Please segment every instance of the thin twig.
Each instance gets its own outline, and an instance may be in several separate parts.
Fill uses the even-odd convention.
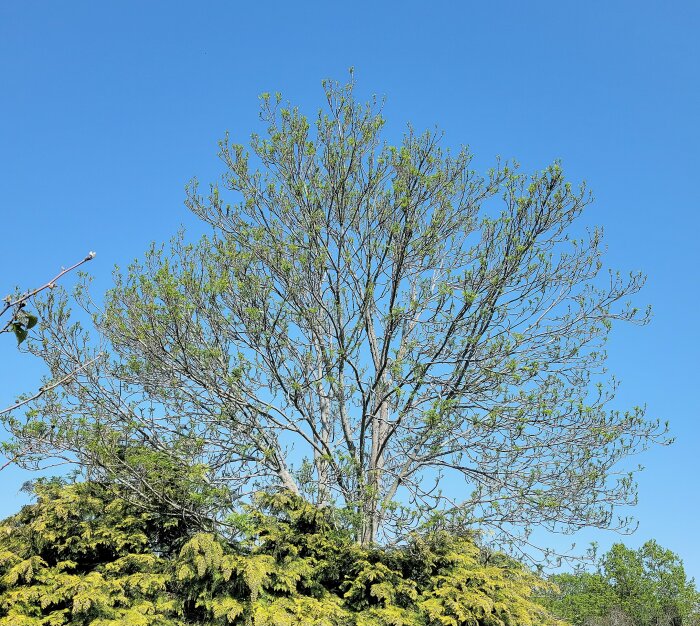
[[[43,285],[31,291],[26,292],[13,301],[8,297],[5,301],[5,306],[0,312],[0,317],[5,314],[8,310],[22,305],[28,300],[42,291],[48,288],[53,288],[58,280],[68,273],[76,269],[85,263],[91,260],[95,257],[95,251],[90,251],[83,259],[69,267],[63,269],[53,278]],[[7,332],[15,316],[0,330],[0,332]]]
[[[0,467],[0,472],[7,468],[9,466],[14,464],[20,458],[19,455],[15,455],[15,456],[9,459],[1,466]]]
[[[45,393],[67,382],[71,378],[106,354],[101,353],[79,366],[60,379],[39,388],[39,390],[33,395],[15,404],[0,411],[0,416],[10,412],[40,397]]]

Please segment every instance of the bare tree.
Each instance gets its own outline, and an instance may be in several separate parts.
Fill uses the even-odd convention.
[[[112,358],[83,370],[61,390],[38,398],[27,421],[9,424],[26,465],[38,464],[51,455],[77,460],[91,470],[119,476],[121,446],[135,444],[203,468],[203,481],[230,490],[233,501],[258,488],[283,487],[321,504],[339,506],[362,544],[399,538],[424,521],[493,529],[503,542],[525,543],[533,525],[566,532],[586,526],[627,528],[630,520],[616,518],[615,507],[635,501],[634,477],[619,462],[665,436],[665,429],[645,419],[643,408],[620,412],[607,408],[617,385],[604,377],[604,342],[615,320],[644,323],[648,316],[625,302],[644,285],[641,274],[602,273],[601,231],[578,232],[574,223],[591,199],[584,186],[574,190],[557,163],[528,177],[515,165],[498,163],[482,177],[470,169],[471,156],[465,148],[454,154],[442,149],[440,133],[408,131],[396,148],[381,140],[383,121],[377,102],[357,104],[351,85],[324,84],[327,102],[314,127],[296,108],[283,107],[279,97],[262,96],[262,115],[268,135],[251,139],[252,155],[226,138],[220,145],[226,173],[205,197],[193,181],[186,198],[189,208],[213,227],[212,234],[191,245],[180,234],[169,248],[155,247],[125,273],[117,273],[103,310],[91,305],[84,289],[78,298],[93,315],[99,339],[93,341],[67,318],[65,294],[51,293],[42,312],[41,341],[30,344],[58,378],[105,350]],[[146,474],[133,467],[128,482],[145,500],[159,496]]]

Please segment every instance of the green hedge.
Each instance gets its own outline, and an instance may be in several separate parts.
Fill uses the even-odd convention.
[[[344,533],[333,529],[332,516],[287,493],[262,496],[233,522],[235,540],[211,533],[193,532],[185,522],[140,511],[123,500],[114,487],[93,483],[63,484],[55,480],[36,484],[37,501],[0,523],[0,626],[165,626],[200,625],[453,626],[540,626],[559,623],[531,598],[534,591],[546,589],[548,585],[518,563],[504,556],[483,551],[470,539],[435,533],[414,537],[408,544],[395,548],[362,549]]]

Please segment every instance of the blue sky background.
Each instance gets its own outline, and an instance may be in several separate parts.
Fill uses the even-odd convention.
[[[647,467],[640,477],[639,531],[624,541],[633,547],[652,537],[681,555],[689,572],[700,579],[700,541],[696,530],[700,509],[700,427],[698,423],[699,286],[698,147],[700,143],[700,3],[694,2],[335,2],[272,2],[248,3],[220,2],[41,2],[28,0],[0,4],[0,290],[40,284],[57,270],[95,249],[98,255],[88,268],[96,277],[96,292],[109,288],[112,265],[124,265],[144,252],[150,242],[168,240],[182,223],[193,233],[202,228],[183,206],[184,184],[195,174],[205,184],[221,174],[216,143],[227,129],[240,142],[263,127],[257,122],[259,92],[278,91],[313,115],[321,102],[321,78],[346,79],[348,66],[355,66],[359,96],[387,95],[388,136],[397,138],[409,120],[418,128],[437,126],[445,130],[447,145],[470,144],[478,168],[490,167],[496,155],[518,158],[525,169],[540,168],[559,157],[572,181],[587,180],[597,199],[583,220],[605,226],[609,265],[622,270],[644,270],[650,279],[638,303],[652,303],[655,317],[650,327],[617,327],[609,347],[609,368],[623,381],[616,407],[647,403],[650,416],[670,420],[676,443],[635,458]],[[7,406],[19,391],[35,389],[41,372],[5,335],[0,351],[0,405]],[[25,500],[18,490],[26,475],[13,469],[0,473],[0,517],[15,511]],[[579,544],[595,539],[605,548],[620,537],[609,533],[583,533]]]

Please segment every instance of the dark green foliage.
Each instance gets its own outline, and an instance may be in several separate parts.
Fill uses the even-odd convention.
[[[186,523],[137,510],[123,500],[115,487],[93,483],[63,484],[51,481],[36,484],[37,501],[0,525],[0,626],[127,626],[241,625],[416,626],[521,626],[558,623],[530,598],[534,588],[545,589],[549,586],[518,563],[499,555],[487,555],[470,539],[435,533],[413,538],[407,545],[396,548],[361,548],[345,531],[336,530],[331,509],[321,510],[288,493],[261,496],[231,523],[237,530],[238,542],[227,542],[213,533],[188,534]]]
[[[10,310],[12,314],[11,317],[4,325],[0,326],[0,333],[11,332],[15,335],[18,345],[24,342],[28,335],[29,330],[33,328],[38,322],[38,318],[36,315],[29,313],[24,310],[25,303],[23,301],[12,308],[12,300],[9,295],[4,301],[5,303],[0,312],[0,316]]]
[[[552,579],[560,589],[560,593],[546,598],[545,605],[554,612],[576,625],[587,625],[628,624],[632,626],[677,626],[689,624],[700,624],[700,594],[696,591],[694,581],[687,579],[681,560],[672,551],[662,548],[653,539],[637,550],[632,550],[621,544],[616,544],[598,561],[596,573],[585,572],[558,574]]]

